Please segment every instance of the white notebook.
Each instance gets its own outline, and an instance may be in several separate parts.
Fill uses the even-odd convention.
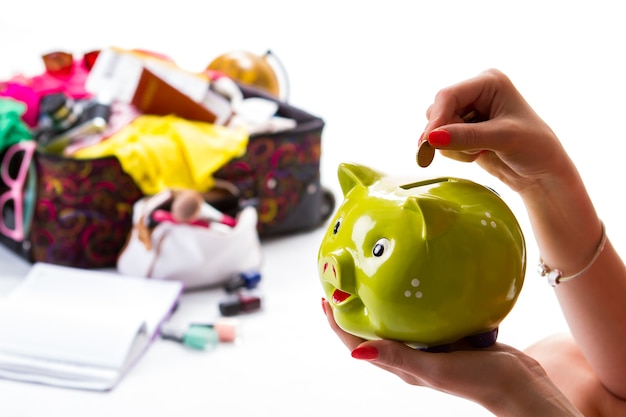
[[[111,390],[148,347],[157,335],[161,325],[172,313],[184,287],[179,281],[164,281],[122,276],[112,273],[36,263],[18,286],[0,301],[0,377],[80,389]]]

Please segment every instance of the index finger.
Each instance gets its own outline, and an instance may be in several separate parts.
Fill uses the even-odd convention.
[[[497,70],[487,70],[472,78],[442,89],[437,93],[434,103],[428,108],[427,113],[428,122],[425,130],[426,134],[438,127],[453,123],[458,123],[475,119],[486,120],[492,116],[492,108],[497,89],[492,87],[500,81],[496,79],[506,76]]]
[[[333,311],[330,303],[326,300],[321,301],[330,326],[333,330],[347,347],[352,350],[360,344],[364,342],[364,339],[358,337],[344,331],[337,323],[334,318]]]

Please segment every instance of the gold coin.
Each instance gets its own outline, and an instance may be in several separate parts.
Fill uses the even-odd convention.
[[[429,144],[427,140],[425,140],[419,144],[416,157],[417,164],[421,167],[428,167],[432,162],[434,158],[435,153],[435,149]]]
[[[433,161],[436,149],[429,144],[427,140],[423,140],[418,146],[416,157],[417,164],[421,167],[428,167]],[[461,116],[461,120],[465,123],[474,123],[479,122],[483,120],[476,110],[471,110],[463,116]]]
[[[468,113],[461,117],[464,123],[472,123],[478,121],[478,113],[474,110],[472,110],[468,112]]]

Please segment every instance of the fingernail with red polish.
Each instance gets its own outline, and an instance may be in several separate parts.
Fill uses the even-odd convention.
[[[356,348],[351,352],[351,356],[356,359],[365,360],[373,360],[378,358],[378,351],[375,347],[369,346],[361,346]]]
[[[323,296],[321,300],[322,308],[325,315],[326,313],[326,309],[325,302],[326,300]]]
[[[449,145],[451,140],[449,131],[444,130],[435,130],[430,133],[428,137],[428,141],[431,145],[436,146],[445,146]]]

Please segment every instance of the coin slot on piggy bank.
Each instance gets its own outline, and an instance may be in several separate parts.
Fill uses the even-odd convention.
[[[429,179],[411,183],[402,185],[401,184],[400,188],[405,190],[409,190],[420,187],[436,184],[443,182],[450,181],[450,179],[448,178],[432,178],[434,179]]]
[[[477,346],[488,346],[496,342],[498,326],[514,306],[523,285],[526,265],[526,252],[524,236],[514,215],[505,202],[491,189],[466,179],[454,178],[437,178],[414,181],[387,175],[362,165],[344,163],[339,166],[338,175],[344,199],[336,211],[321,244],[318,255],[318,272],[325,295],[329,301],[338,325],[347,332],[366,339],[394,339],[416,347],[435,350],[465,338]]]

